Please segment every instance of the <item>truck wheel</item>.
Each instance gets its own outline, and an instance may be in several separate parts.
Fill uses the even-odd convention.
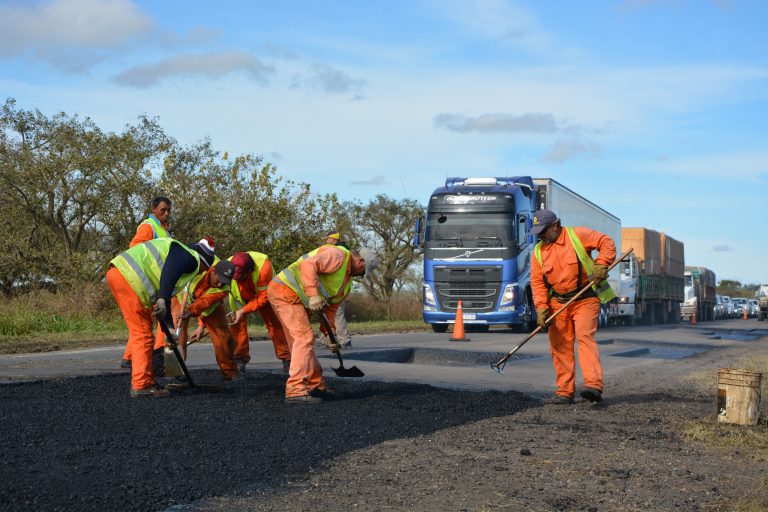
[[[436,333],[446,333],[448,329],[448,324],[431,324],[432,330]]]
[[[758,314],[758,319],[759,321],[763,321],[765,318],[765,314],[761,313]]]

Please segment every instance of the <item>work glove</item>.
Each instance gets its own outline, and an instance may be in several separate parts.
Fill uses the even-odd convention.
[[[181,320],[185,320],[191,317],[192,315],[192,313],[189,309],[185,308],[184,309],[180,315]]]
[[[167,309],[166,300],[163,298],[159,298],[156,302],[153,309],[153,313],[156,318],[161,321],[165,321],[167,316]]]
[[[608,275],[608,266],[600,264],[595,264],[593,268],[593,279],[599,281],[607,279]]]
[[[546,320],[550,317],[550,312],[548,307],[543,307],[536,310],[537,318],[537,324],[542,327],[546,327]]]
[[[311,296],[309,299],[309,309],[313,311],[317,311],[323,308],[324,302],[322,298],[322,297],[315,295],[317,296]]]

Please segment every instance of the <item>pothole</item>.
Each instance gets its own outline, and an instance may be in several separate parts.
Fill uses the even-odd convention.
[[[404,364],[458,367],[488,367],[491,362],[497,361],[508,353],[504,352],[480,352],[443,349],[415,348],[397,348],[393,349],[371,350],[352,352],[343,355],[344,360]],[[538,357],[530,355],[513,354],[509,360],[520,360]],[[323,358],[335,358],[335,356],[324,355]]]

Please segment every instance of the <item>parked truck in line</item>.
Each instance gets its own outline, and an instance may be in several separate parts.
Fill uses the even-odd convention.
[[[695,311],[696,317],[698,321],[707,321],[714,320],[714,307],[716,300],[716,278],[714,272],[704,267],[696,266],[685,266],[684,279],[684,300],[681,306],[681,321],[690,321]]]
[[[610,322],[631,325],[638,323],[644,324],[675,323],[680,321],[680,303],[683,299],[684,289],[684,244],[661,232],[646,228],[622,227],[621,242],[622,254],[632,247],[633,251],[620,265],[620,287],[616,290],[619,300],[609,308]]]
[[[758,289],[756,295],[759,305],[758,315],[758,320],[761,321],[768,319],[768,284],[761,284]]]
[[[618,218],[553,179],[519,176],[487,178],[448,178],[444,186],[436,189],[431,195],[425,216],[417,221],[414,245],[422,249],[424,258],[422,295],[424,320],[436,332],[445,332],[455,320],[458,303],[462,302],[463,320],[468,327],[483,330],[494,324],[501,324],[527,331],[535,327],[535,316],[530,285],[530,264],[537,238],[530,234],[533,214],[537,209],[547,208],[554,211],[564,226],[586,226],[604,233],[613,239],[618,250],[621,246],[621,224]],[[617,265],[609,275],[609,284],[616,289],[619,284],[619,270]],[[607,308],[602,318],[607,319]]]

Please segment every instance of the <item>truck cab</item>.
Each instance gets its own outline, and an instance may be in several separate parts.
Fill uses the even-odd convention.
[[[503,324],[530,329],[535,325],[529,281],[529,263],[534,240],[529,234],[535,205],[534,183],[530,177],[448,178],[444,186],[435,190],[430,198],[425,218],[418,220],[415,244],[424,250],[424,271],[422,292],[424,320],[437,332],[444,332],[455,319],[460,301],[462,305],[464,324],[484,329],[493,324]]]

